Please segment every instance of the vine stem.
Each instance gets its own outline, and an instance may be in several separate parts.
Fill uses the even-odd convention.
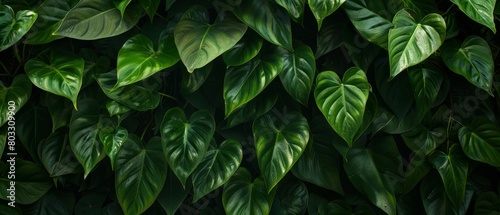
[[[164,97],[166,97],[176,101],[177,102],[179,102],[176,98],[166,94],[159,92],[157,92],[158,94]]]

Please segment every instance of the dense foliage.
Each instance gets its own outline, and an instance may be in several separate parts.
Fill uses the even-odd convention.
[[[0,167],[0,212],[8,214],[274,214],[496,214],[500,213],[500,89],[499,56],[500,44],[495,25],[500,16],[500,8],[494,0],[160,0],[0,0],[0,148],[3,155]],[[11,175],[15,175],[15,207],[8,206],[11,200]]]

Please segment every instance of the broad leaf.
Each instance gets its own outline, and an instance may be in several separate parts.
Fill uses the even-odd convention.
[[[344,46],[342,50],[345,56],[345,49],[347,50],[347,54],[346,59],[348,63],[353,63],[357,67],[363,70],[363,71],[367,71],[374,60],[378,57],[380,52],[383,51],[380,47],[368,41],[363,37],[358,35],[360,34],[356,30],[351,28],[346,28],[348,29],[344,29],[342,34],[343,36]]]
[[[300,113],[292,112],[293,113],[275,114],[269,113],[256,119],[253,124],[252,128],[255,141],[255,149],[260,171],[269,193],[292,167],[302,154],[309,140],[309,126],[307,120]]]
[[[42,142],[40,148],[41,148],[40,159],[51,177],[54,177],[81,172],[81,169],[79,163],[71,149],[69,141],[69,135],[65,132],[59,132],[55,133],[52,133],[46,140]]]
[[[416,128],[412,130],[402,134],[403,139],[408,148],[417,153],[421,153],[425,155],[429,154],[433,151],[441,144],[446,140],[446,131],[442,128],[428,128],[422,125],[421,125]]]
[[[432,108],[436,99],[441,88],[442,83],[444,80],[444,75],[442,71],[438,68],[430,64],[421,64],[408,70],[408,76],[413,90],[417,108],[419,112],[420,117],[424,117],[427,112]]]
[[[189,94],[194,92],[198,90],[203,84],[206,80],[210,74],[212,70],[213,65],[214,64],[210,63],[205,66],[199,69],[195,70],[195,72],[191,73],[183,71],[182,74],[181,88],[181,92],[184,94]]]
[[[457,5],[460,9],[462,11],[470,18],[475,21],[491,29],[496,34],[495,22],[495,18],[493,13],[495,8],[496,0],[451,0],[451,2]]]
[[[99,138],[102,143],[104,146],[105,152],[108,156],[110,159],[111,164],[112,168],[114,168],[115,160],[116,156],[120,150],[124,142],[125,142],[128,137],[128,132],[125,128],[121,127],[116,127],[114,130],[112,126],[108,126],[104,128],[99,132]]]
[[[117,83],[114,88],[114,89],[140,81],[158,72],[175,64],[180,59],[174,42],[173,35],[169,35],[164,32],[158,41],[159,47],[153,47],[153,42],[146,36],[142,34],[137,35],[127,40],[118,53],[117,66]]]
[[[102,56],[98,56],[98,54],[93,50],[86,48],[82,48],[79,52],[79,56],[80,56],[84,59],[85,63],[83,74],[83,79],[82,88],[84,88],[95,82],[94,76],[100,74],[107,72],[108,72],[108,68],[110,64],[110,61],[108,57]]]
[[[70,10],[64,18],[61,24],[55,33],[57,35],[82,40],[93,40],[115,36],[124,33],[133,27],[138,21],[141,16],[141,10],[135,6],[128,9],[122,17],[119,9],[115,7],[112,0],[102,0],[98,1],[90,0],[81,0],[77,5]]]
[[[110,120],[100,113],[99,103],[93,99],[80,100],[78,111],[74,111],[71,120],[69,134],[69,139],[72,150],[75,154],[76,157],[84,169],[84,177],[85,179],[94,168],[105,156],[104,147],[98,136],[101,129],[111,124]]]
[[[449,215],[454,214],[452,208],[451,204],[448,199],[443,184],[440,180],[436,180],[437,175],[433,174],[429,174],[426,178],[424,178],[420,184],[420,195],[426,214],[438,215]]]
[[[178,49],[180,57],[189,72],[193,72],[196,69],[201,68],[232,47],[241,39],[247,30],[247,26],[237,20],[230,14],[222,14],[226,16],[221,17],[213,24],[209,24],[209,13],[203,6],[194,6],[187,11],[186,11],[177,25],[174,31],[175,43]]]
[[[489,192],[482,193],[478,198],[474,206],[474,214],[477,215],[486,215],[491,214],[500,213],[500,199],[497,194],[491,191],[487,191]]]
[[[187,179],[202,161],[206,154],[212,137],[215,131],[215,122],[211,114],[205,110],[201,110],[193,113],[189,119],[187,119],[182,109],[178,108],[173,108],[165,113],[161,126],[161,133],[162,143],[167,160],[170,167],[181,182],[184,187]]]
[[[263,42],[263,38],[254,31],[249,29],[242,38],[235,45],[225,52],[222,55],[224,61],[227,66],[238,66],[243,64],[249,61],[257,55],[261,49]]]
[[[261,59],[254,59],[249,62],[237,67],[229,67],[225,73],[224,82],[224,88],[225,114],[226,118],[235,110],[250,101],[266,88],[271,82],[282,70],[283,64],[279,56],[273,54],[262,57]]]
[[[242,123],[248,122],[253,120],[263,115],[269,111],[273,108],[278,99],[278,92],[272,89],[268,89],[241,107],[235,110],[227,119],[227,123],[226,128],[233,127]]]
[[[465,126],[460,129],[458,135],[462,148],[465,154],[471,159],[489,164],[493,166],[500,167],[500,129],[484,117],[479,117],[474,120],[470,126]]]
[[[64,214],[73,214],[73,208],[75,204],[75,195],[71,192],[67,192],[54,190],[49,192],[33,204],[23,207],[23,215],[41,215]]]
[[[46,96],[47,105],[51,120],[52,120],[52,132],[54,132],[59,128],[66,126],[68,126],[70,122],[72,111],[74,108],[71,102],[71,101],[68,100],[62,97],[47,93]],[[46,125],[47,125],[47,122],[42,122]]]
[[[133,0],[113,0],[113,2],[116,8],[119,10],[122,17],[124,16],[126,8],[130,3]]]
[[[77,100],[78,94],[82,85],[84,61],[81,57],[73,56],[70,54],[51,49],[35,58],[28,61],[24,66],[26,73],[34,85],[48,92],[65,97],[71,100],[76,110],[77,107]]]
[[[18,112],[20,108],[24,106],[24,105],[29,99],[31,95],[31,91],[32,85],[28,77],[24,75],[16,75],[12,83],[9,87],[5,86],[0,80],[0,127],[8,121],[9,116],[14,115]]]
[[[427,15],[421,20],[417,22],[410,13],[405,10],[400,10],[395,16],[393,20],[394,28],[389,31],[388,44],[390,67],[390,77],[393,78],[405,69],[421,62],[427,58],[437,50],[441,45],[445,38],[446,32],[446,24],[444,19],[438,14],[432,13]]]
[[[441,151],[437,151],[433,152],[430,157],[430,161],[433,165],[438,171],[441,176],[444,186],[447,195],[455,207],[458,208],[462,203],[465,196],[467,178],[468,170],[468,163],[466,159],[463,155],[459,146],[455,144],[450,147],[447,154]]]
[[[8,48],[16,43],[25,35],[35,22],[39,14],[29,10],[22,10],[17,12],[17,14],[14,14],[14,10],[8,5],[0,5],[0,52]]]
[[[345,2],[342,6],[351,21],[361,35],[369,41],[385,49],[389,48],[388,47],[388,33],[391,28],[393,28],[393,24],[389,20],[391,19],[390,15],[386,13],[384,2],[381,0],[351,0]]]
[[[96,79],[100,87],[106,96],[132,109],[140,111],[144,111],[156,108],[160,102],[160,96],[157,92],[147,88],[142,87],[138,85],[132,85],[121,87],[113,91],[111,91],[116,82],[116,73],[113,71],[107,73],[96,75]]]
[[[320,73],[317,78],[317,84],[314,92],[316,103],[319,108],[333,129],[351,146],[355,140],[354,137],[362,125],[365,108],[369,93],[370,86],[364,72],[358,68],[351,68],[346,71],[342,81],[335,72],[327,71]]]
[[[100,193],[90,193],[92,194],[85,195],[81,197],[75,205],[74,214],[77,215],[98,214],[103,214],[103,210],[102,207],[106,200],[106,194]]]
[[[297,101],[306,106],[308,105],[309,96],[314,80],[316,69],[315,59],[311,48],[304,44],[299,42],[298,41],[294,47],[294,53],[280,47],[278,47],[275,53],[282,58],[283,66],[279,76],[285,90]]]
[[[261,178],[257,178],[252,183],[252,177],[250,172],[244,168],[239,168],[227,183],[225,183],[222,199],[223,206],[226,214],[233,214],[246,215],[261,214],[265,215],[270,213],[274,195],[274,191],[270,193],[266,192],[266,186]]]
[[[151,21],[154,17],[160,3],[160,0],[139,0],[139,4],[141,5],[144,10],[148,15]]]
[[[15,168],[15,180],[7,178],[7,173],[9,170],[5,169],[5,172],[1,172],[4,176],[0,179],[0,199],[10,201],[7,196],[11,195],[10,190],[12,189],[11,185],[11,181],[15,181],[14,189],[15,201],[15,205],[18,206],[18,204],[31,204],[35,202],[44,196],[53,186],[52,182],[44,169],[38,165],[32,162],[18,159],[21,157],[15,157],[6,156],[6,164],[12,165],[8,162],[14,162]],[[10,160],[14,158],[15,161]]]
[[[50,118],[49,113],[46,108],[40,106],[36,106],[28,104],[18,113],[18,117],[15,121],[15,131],[18,138],[16,142],[21,143],[27,151],[28,153],[35,162],[39,163],[40,159],[39,152],[39,148],[40,144],[51,132]]]
[[[274,197],[272,208],[270,213],[274,215],[297,215],[304,214],[307,208],[309,199],[309,194],[306,185],[302,181],[298,180],[287,179],[283,184],[279,186]]]
[[[415,12],[415,17],[421,18],[430,13],[439,13],[439,10],[435,0],[417,0],[419,1],[411,0],[397,0],[393,1],[386,1],[387,8],[394,14],[396,14],[399,10],[403,9],[407,9]]]
[[[313,14],[317,21],[318,25],[318,30],[322,27],[322,23],[325,18],[326,17],[335,12],[346,0],[308,0],[308,4]]]
[[[346,18],[344,13],[335,13],[331,16],[327,17],[324,21],[324,23],[317,34],[316,42],[316,46],[315,57],[317,59],[326,54],[340,47],[343,43],[343,34],[337,33],[342,31],[348,27],[348,22],[340,22],[337,20]]]
[[[39,17],[30,30],[24,43],[29,44],[44,44],[52,41],[58,39],[62,38],[62,36],[52,34],[58,29],[62,22],[61,20],[65,17],[66,13],[71,9],[66,1],[58,0],[45,0],[35,11]]]
[[[109,116],[121,115],[126,113],[130,111],[130,108],[119,103],[114,100],[109,100],[106,104],[106,108],[109,114]]]
[[[164,185],[162,190],[158,196],[157,201],[163,208],[168,215],[175,215],[175,213],[181,205],[187,196],[190,192],[192,187],[191,183],[187,183],[184,189],[181,183],[172,171],[168,170],[167,177]]]
[[[153,204],[163,187],[167,176],[167,163],[163,154],[161,141],[159,137],[152,137],[145,146],[142,142],[136,135],[130,135],[125,142],[116,156],[115,169],[115,186],[117,198],[125,214],[141,214]]]
[[[227,140],[222,143],[216,149],[210,150],[206,153],[206,155],[202,161],[193,172],[192,179],[194,190],[193,202],[195,202],[210,192],[224,184],[237,170],[243,157],[242,150],[240,143],[234,140]]]
[[[234,11],[234,14],[243,22],[268,41],[291,51],[293,50],[292,43],[292,36],[290,19],[287,13],[284,9],[275,4],[273,1],[265,0],[256,0],[252,1],[241,1]]]
[[[275,2],[287,10],[290,17],[297,22],[301,23],[302,22],[302,18],[304,11],[306,0],[275,0]]]
[[[487,42],[479,36],[471,36],[464,40],[461,46],[455,39],[444,44],[442,48],[442,58],[445,64],[454,72],[466,78],[471,83],[479,88],[484,90],[490,94],[492,94],[491,88],[493,83],[494,63],[491,50]]]

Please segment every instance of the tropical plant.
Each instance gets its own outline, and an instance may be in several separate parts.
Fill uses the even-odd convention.
[[[500,43],[495,26],[500,16],[500,6],[493,0],[193,0],[186,1],[163,0],[2,0],[0,4],[0,147],[3,157],[0,167],[0,211],[7,214],[309,214],[500,214],[500,76],[498,72]]]

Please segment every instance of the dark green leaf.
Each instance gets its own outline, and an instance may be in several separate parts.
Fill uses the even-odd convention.
[[[470,18],[475,21],[491,29],[496,34],[495,22],[495,18],[493,13],[494,11],[496,0],[451,0],[451,2],[457,5],[460,9],[462,11]]]
[[[340,15],[345,15],[342,13],[335,13],[331,16],[327,17],[324,21],[324,23],[317,34],[316,45],[315,58],[317,59],[339,47],[343,44],[343,34],[337,33],[342,31],[348,26],[346,22],[339,22],[338,19],[345,19],[346,17]]]
[[[195,72],[191,73],[183,71],[182,75],[181,88],[181,92],[185,94],[189,94],[194,92],[200,88],[206,80],[210,74],[212,70],[213,65],[214,64],[210,63],[205,66],[199,69],[196,69]]]
[[[45,0],[35,11],[39,17],[30,30],[24,43],[29,44],[43,44],[48,43],[54,40],[62,38],[62,36],[52,34],[59,28],[59,27],[62,22],[61,20],[65,17],[66,13],[71,9],[67,2],[63,0]]]
[[[346,0],[308,0],[308,4],[317,21],[318,25],[318,30],[322,27],[322,23],[325,18],[326,17],[335,12]]]
[[[278,99],[278,93],[272,89],[268,89],[241,107],[235,110],[227,119],[227,123],[226,128],[230,128],[240,124],[251,121],[263,115],[269,111],[273,108]]]
[[[275,215],[299,215],[304,214],[308,206],[309,196],[307,188],[304,183],[298,180],[293,180],[289,179],[283,182],[278,188],[274,197],[273,204],[271,210],[271,214]]]
[[[288,11],[289,16],[297,22],[302,22],[302,18],[304,11],[306,0],[290,0],[292,1],[286,0],[275,0],[275,2],[284,8]]]
[[[446,135],[445,137],[446,131],[442,128],[438,128],[430,129],[422,125],[421,125],[416,128],[410,131],[406,132],[402,134],[403,139],[408,147],[413,151],[417,153],[421,153],[425,155],[429,154],[433,151],[441,144],[446,140]]]
[[[484,117],[479,117],[474,120],[470,126],[465,126],[460,129],[458,135],[462,148],[465,154],[471,159],[489,164],[493,166],[500,167],[500,129]]]
[[[8,48],[16,43],[25,35],[35,22],[39,14],[29,10],[22,10],[17,12],[17,14],[14,14],[14,10],[8,5],[0,5],[0,52]]]
[[[23,207],[23,215],[53,215],[72,214],[75,203],[75,199],[74,194],[69,192],[56,191],[52,191],[44,195],[40,200],[29,206]]]
[[[7,178],[7,172],[10,171],[6,169],[4,173],[3,172],[4,177],[0,178],[0,199],[10,201],[8,196],[10,196],[12,187],[11,182],[14,181],[14,189],[15,205],[20,204],[31,204],[35,202],[41,198],[52,188],[53,184],[44,169],[36,164],[28,161],[23,160],[19,160],[20,157],[12,156],[14,157],[7,156],[6,164],[10,165],[15,165],[15,173],[8,175],[15,175],[13,180]],[[12,164],[12,160],[15,162]]]
[[[112,116],[124,114],[130,111],[130,108],[119,103],[114,100],[111,100],[106,103],[106,109],[107,109],[110,116]]]
[[[84,196],[80,198],[78,202],[75,205],[75,209],[74,211],[75,215],[99,214],[103,213],[102,211],[102,207],[106,199],[106,195],[101,193],[93,193]]]
[[[29,99],[31,95],[31,91],[32,85],[29,79],[26,75],[16,75],[12,83],[9,87],[5,86],[0,80],[0,126],[4,125],[8,120],[9,116],[15,115],[24,105]]]
[[[420,194],[426,214],[433,215],[450,215],[455,213],[452,213],[452,207],[447,197],[445,190],[441,181],[436,179],[435,175],[432,174],[427,176],[420,184]]]
[[[414,91],[415,102],[421,118],[425,116],[425,115],[430,109],[434,104],[440,90],[444,77],[443,73],[436,67],[430,64],[423,64],[409,69],[408,74],[409,79]]]
[[[126,10],[126,8],[130,3],[133,0],[113,0],[113,2],[115,6],[120,12],[121,16],[123,17]]]
[[[497,194],[491,191],[484,193],[480,195],[476,201],[474,208],[474,215],[487,215],[496,214],[500,213],[500,199],[499,199]]]
[[[16,121],[15,130],[19,141],[15,142],[20,142],[28,152],[32,159],[38,163],[39,159],[38,148],[42,140],[51,134],[51,129],[49,114],[46,108],[38,106],[27,105],[20,113],[19,111],[19,116]]]
[[[46,94],[46,98],[48,110],[49,111],[52,122],[52,132],[54,132],[59,128],[69,125],[73,108],[72,102],[62,97],[51,94]]]
[[[174,215],[178,208],[180,207],[184,200],[190,192],[192,187],[191,183],[187,183],[185,189],[173,172],[169,170],[167,175],[167,179],[164,186],[157,199],[159,203],[163,208],[168,215]]]
[[[238,43],[222,54],[223,59],[227,66],[238,66],[248,62],[258,54],[261,49],[263,42],[263,38],[252,30],[248,30]]]
[[[128,131],[124,128],[120,127],[116,127],[114,130],[112,126],[108,126],[104,128],[99,132],[99,138],[103,145],[106,153],[110,159],[112,168],[114,168],[115,160],[116,156],[120,150],[123,144],[126,140],[128,137]]]
[[[81,172],[80,166],[78,161],[75,156],[71,148],[69,141],[69,135],[65,132],[59,132],[55,133],[52,133],[46,140],[41,143],[41,154],[40,159],[51,177],[54,177]]]
[[[146,12],[150,18],[150,20],[153,20],[153,16],[154,17],[160,3],[160,0],[139,0],[139,3]]]

